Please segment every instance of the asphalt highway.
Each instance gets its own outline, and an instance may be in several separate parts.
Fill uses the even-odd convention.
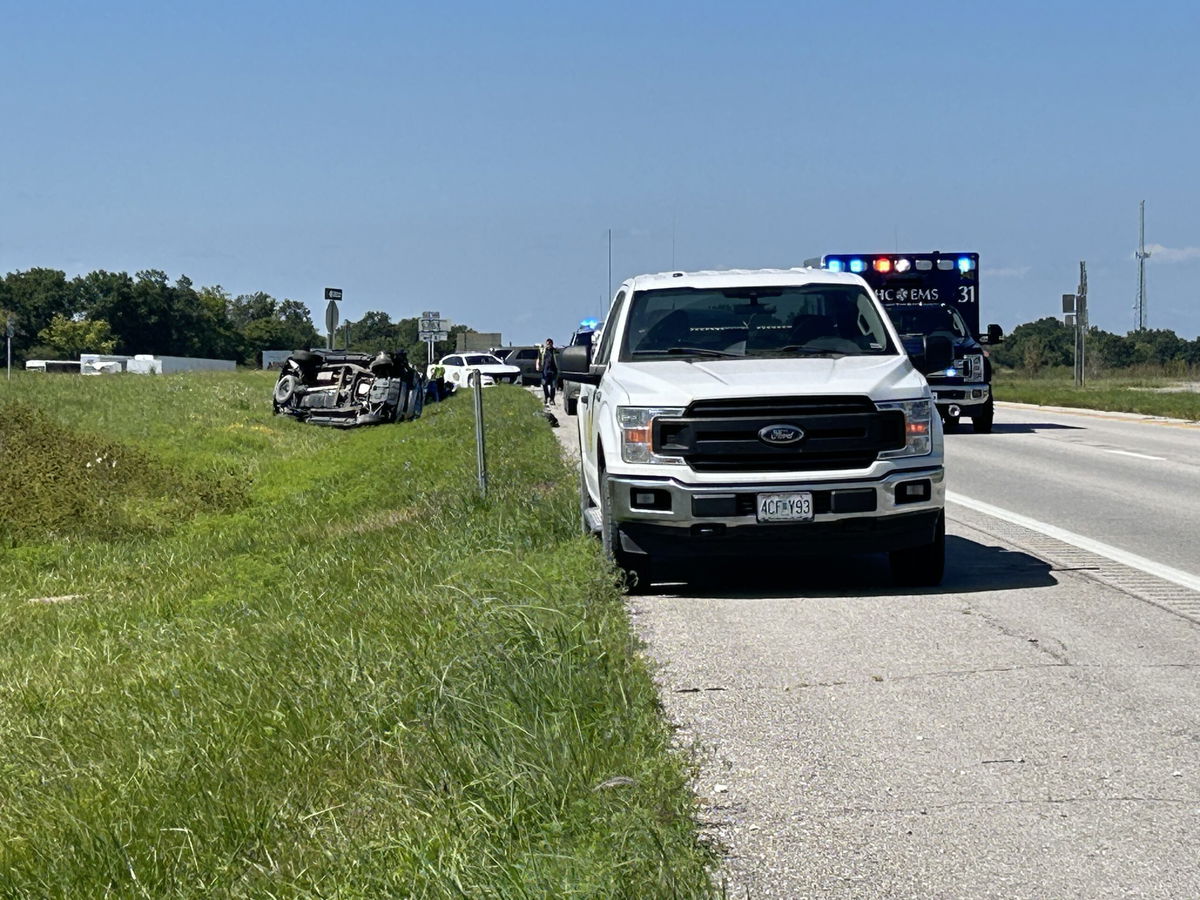
[[[711,573],[630,601],[631,616],[654,664],[665,708],[699,767],[695,785],[705,834],[723,848],[722,881],[730,897],[1200,897],[1200,853],[1200,592],[1187,585],[1200,571],[1200,428],[1112,416],[1005,407],[992,435],[948,435],[948,572],[941,588],[897,595],[882,556],[797,564],[785,573],[759,571],[750,561],[736,573]],[[575,441],[574,422],[558,411],[565,448]]]
[[[1106,543],[1187,572],[1200,580],[1200,424],[1105,413],[1050,411],[1028,406],[1003,405],[998,407],[993,435],[975,435],[968,427],[947,437],[947,482],[952,494],[984,502]]]

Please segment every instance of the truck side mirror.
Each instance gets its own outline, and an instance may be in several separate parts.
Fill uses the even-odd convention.
[[[928,335],[923,338],[923,351],[922,358],[916,362],[919,370],[925,374],[947,369],[953,365],[954,359],[954,352],[953,345],[950,339],[941,335]]]
[[[592,373],[590,364],[591,350],[590,346],[575,345],[566,347],[562,351],[560,357],[560,374],[563,380],[595,385],[599,383],[600,377],[599,373]]]
[[[994,323],[988,325],[986,339],[986,343],[991,344],[997,344],[1003,342],[1003,332],[999,325]]]

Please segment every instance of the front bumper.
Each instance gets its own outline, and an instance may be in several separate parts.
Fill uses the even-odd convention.
[[[892,471],[878,479],[817,480],[802,482],[694,486],[669,478],[610,477],[610,508],[617,523],[621,546],[626,553],[658,557],[737,556],[752,553],[766,555],[836,552],[870,553],[902,549],[930,543],[945,501],[944,469],[938,465]],[[794,523],[758,522],[755,503],[759,494],[807,491],[813,494],[814,516],[811,521]],[[898,499],[897,486],[912,482],[928,482],[928,498],[914,501]]]
[[[943,410],[953,404],[966,409],[969,416],[969,407],[978,406],[986,404],[990,397],[990,385],[986,383],[959,383],[947,384],[930,382],[930,387],[932,391],[935,403],[939,410]]]

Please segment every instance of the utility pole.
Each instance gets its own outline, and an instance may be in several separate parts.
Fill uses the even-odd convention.
[[[1138,263],[1138,289],[1136,305],[1137,330],[1146,330],[1147,324],[1145,266],[1145,260],[1152,255],[1145,250],[1144,231],[1144,214],[1145,200],[1140,202],[1139,215],[1139,246],[1136,256]]]
[[[612,230],[610,227],[607,232],[608,238],[608,274],[607,279],[608,293],[608,297],[612,298],[612,278],[611,274],[612,262]]]
[[[14,334],[14,325],[10,316],[6,316],[6,345],[7,367],[7,380],[11,381],[11,345]]]
[[[1086,360],[1086,340],[1088,328],[1087,295],[1087,282],[1086,261],[1080,261],[1080,278],[1077,290],[1076,337],[1077,376],[1076,381],[1077,385],[1081,387],[1085,384],[1086,376],[1085,364]]]
[[[1074,327],[1074,358],[1073,379],[1076,387],[1082,387],[1085,382],[1086,338],[1088,325],[1087,302],[1087,285],[1086,262],[1080,260],[1080,278],[1076,293],[1062,295],[1062,307],[1065,325]]]

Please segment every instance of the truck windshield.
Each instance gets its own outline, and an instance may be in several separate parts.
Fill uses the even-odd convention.
[[[955,311],[947,307],[938,305],[924,306],[896,306],[884,305],[898,333],[910,335],[926,335],[938,332],[946,332],[960,338],[968,337],[964,323]]]
[[[818,283],[805,285],[722,288],[679,288],[640,291],[633,294],[620,357],[625,361],[689,358],[784,358],[802,356],[886,355],[895,353],[873,299],[856,285]]]

